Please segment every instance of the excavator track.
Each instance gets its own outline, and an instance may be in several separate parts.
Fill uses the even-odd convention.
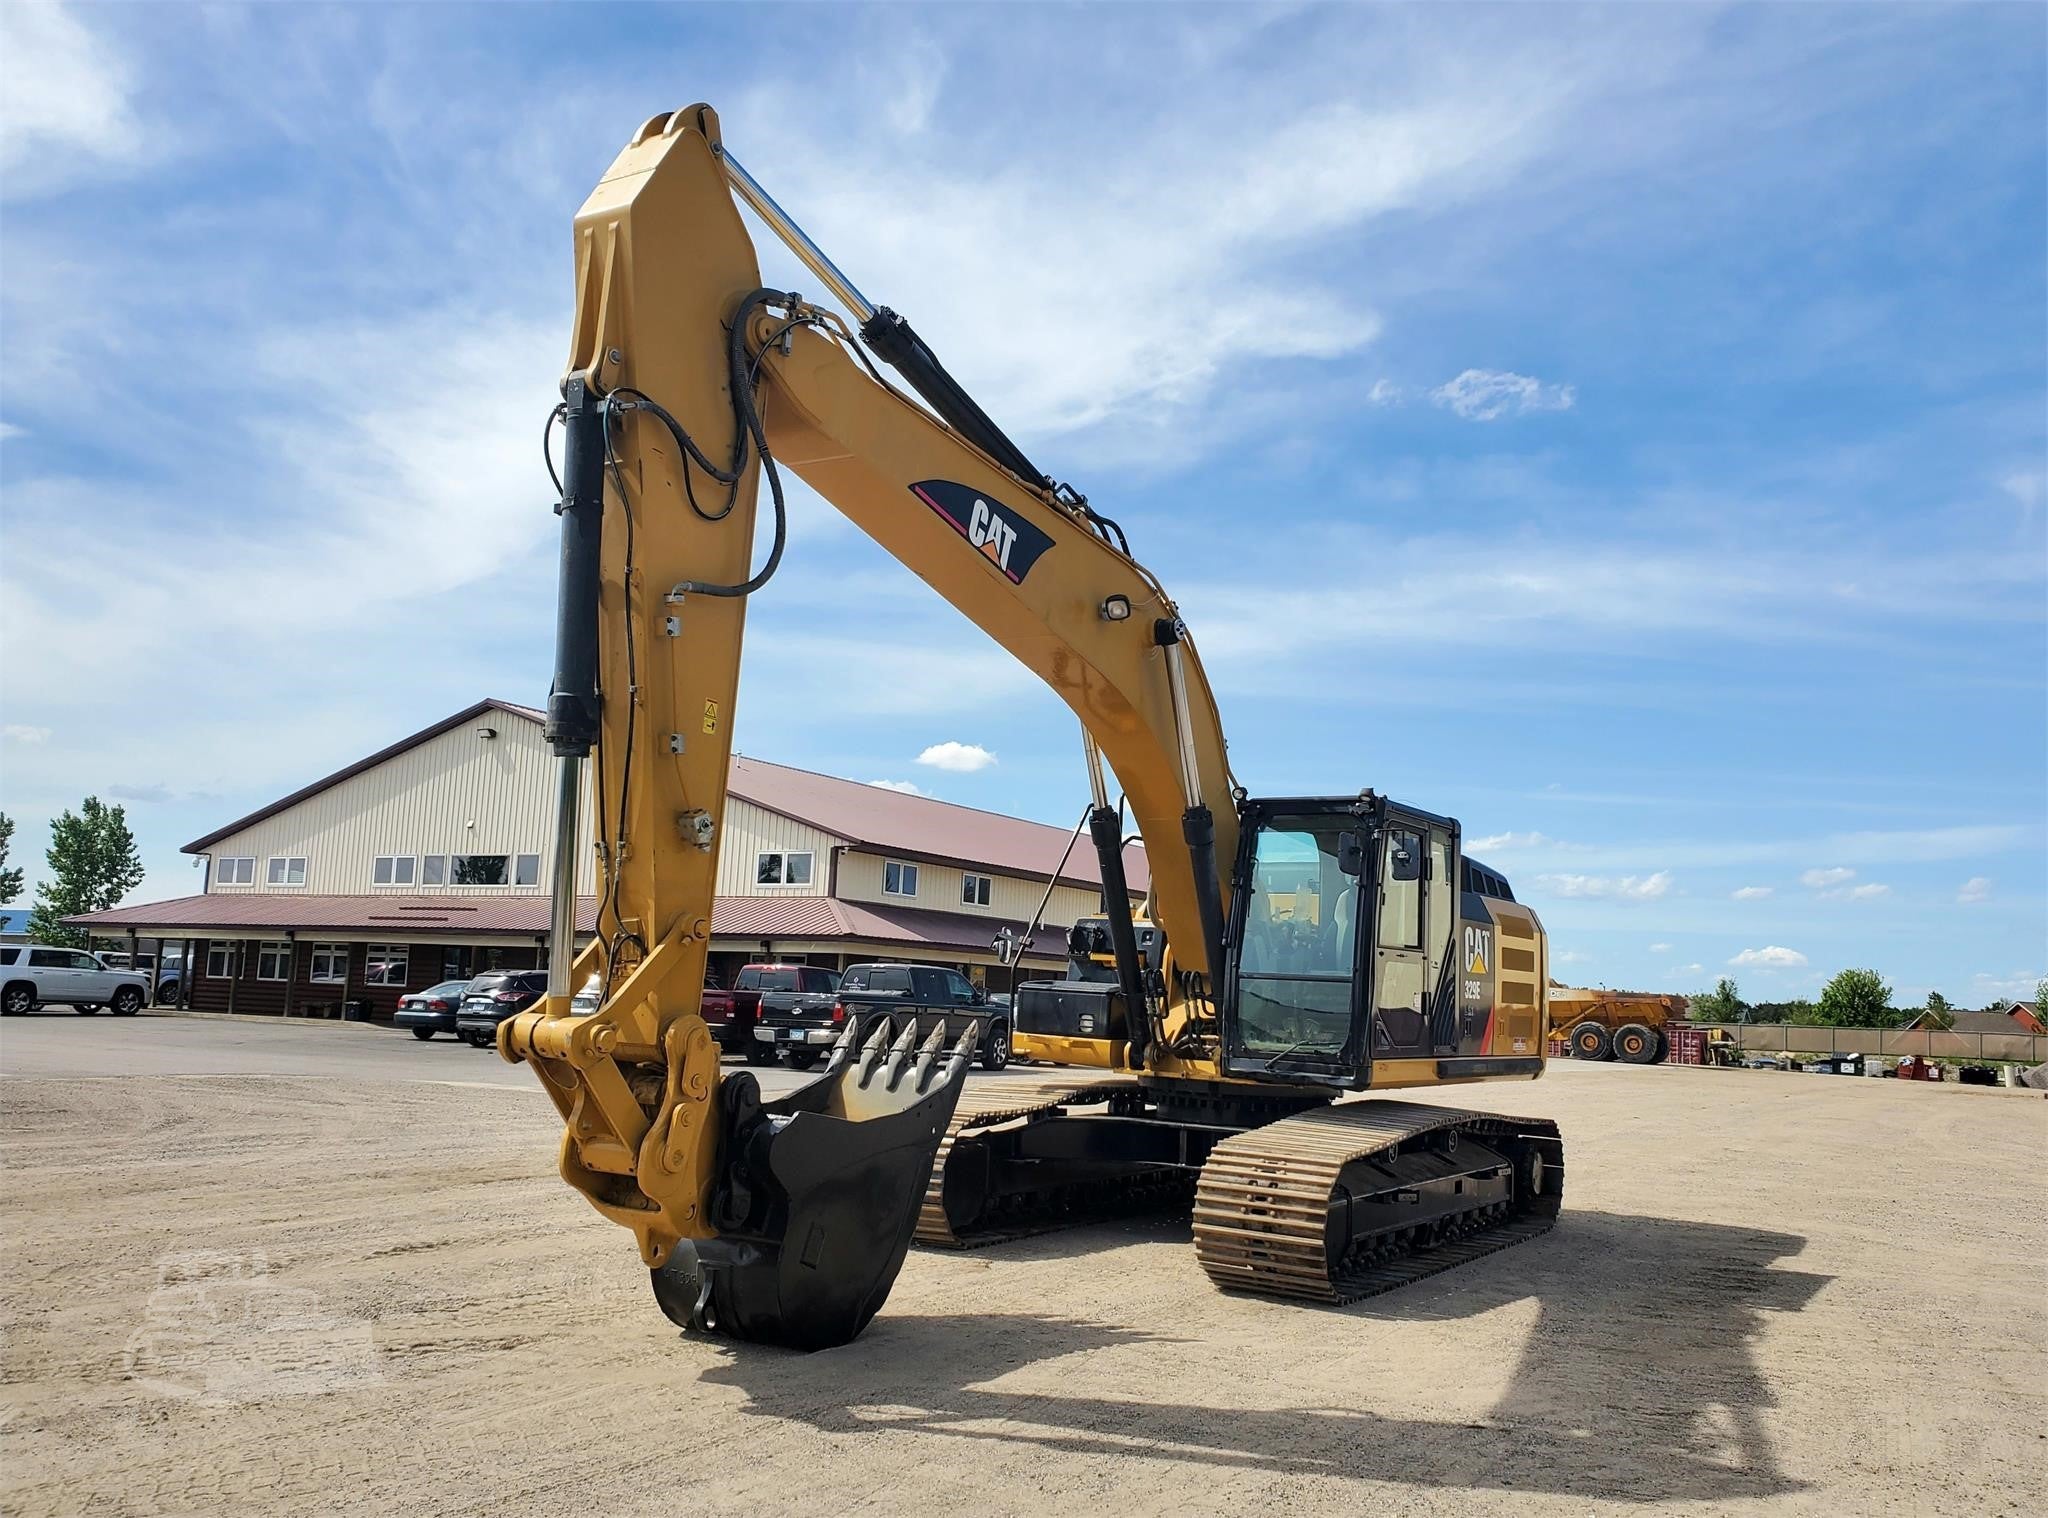
[[[1343,1304],[1383,1292],[1537,1236],[1551,1228],[1560,1207],[1563,1182],[1562,1146],[1555,1123],[1406,1102],[1373,1100],[1320,1108],[1224,1139],[1211,1153],[1197,1184],[1193,1229],[1198,1261],[1213,1281],[1224,1290]]]
[[[1007,1079],[966,1089],[937,1151],[913,1238],[918,1245],[959,1250],[1034,1234],[1082,1221],[1079,1217],[1033,1218],[1027,1213],[1013,1212],[1010,1226],[969,1226],[958,1232],[948,1219],[943,1197],[948,1162],[956,1142],[978,1130],[1021,1119],[1036,1120],[1057,1117],[1070,1107],[1104,1104],[1119,1096],[1135,1095],[1140,1089],[1136,1080],[1073,1076],[1032,1080]]]

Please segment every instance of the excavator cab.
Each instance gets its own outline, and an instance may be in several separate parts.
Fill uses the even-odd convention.
[[[1224,1064],[1229,1075],[1355,1090],[1370,1086],[1375,1057],[1429,1057],[1436,1049],[1437,1010],[1454,995],[1455,967],[1449,963],[1458,836],[1455,821],[1389,803],[1369,792],[1353,798],[1248,800],[1240,805],[1239,847],[1225,947],[1229,971],[1224,990]]]

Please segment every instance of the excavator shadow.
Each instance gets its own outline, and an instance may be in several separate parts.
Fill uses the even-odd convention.
[[[1795,1235],[1647,1217],[1567,1212],[1554,1233],[1394,1294],[1338,1309],[1295,1308],[1319,1326],[1275,1344],[1273,1352],[1306,1365],[1339,1346],[1347,1357],[1370,1342],[1376,1323],[1462,1320],[1535,1297],[1540,1311],[1485,1422],[1445,1422],[1318,1405],[1258,1408],[1180,1403],[1149,1396],[1159,1386],[1126,1351],[1194,1343],[1191,1335],[1019,1314],[880,1315],[859,1342],[826,1354],[803,1357],[738,1350],[704,1379],[744,1390],[752,1413],[837,1433],[900,1431],[1039,1448],[1050,1456],[1165,1458],[1195,1466],[1394,1482],[1426,1488],[1548,1492],[1621,1501],[1729,1501],[1804,1490],[1782,1467],[1761,1415],[1776,1399],[1752,1349],[1775,1312],[1799,1312],[1831,1278],[1776,1268],[1805,1244]],[[1074,1361],[1054,1392],[991,1385],[1025,1367],[1081,1354],[1107,1358]],[[1504,1357],[1472,1360],[1466,1369],[1489,1386],[1500,1385]],[[1233,1373],[1219,1364],[1205,1383],[1223,1393]],[[1433,1386],[1456,1385],[1457,1368],[1429,1372]],[[1187,1354],[1173,1353],[1173,1380],[1189,1377]]]

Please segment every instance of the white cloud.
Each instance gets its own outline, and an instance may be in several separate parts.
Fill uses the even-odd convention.
[[[2045,973],[2039,970],[2018,970],[2002,975],[1980,972],[1973,976],[1976,998],[1985,1001],[2031,1000]]]
[[[1539,832],[1529,832],[1519,833],[1510,831],[1467,841],[1466,846],[1469,851],[1498,852],[1516,849],[1549,847],[1556,846],[1556,841]]]
[[[1649,952],[1658,954],[1667,953],[1672,949],[1673,945],[1666,943],[1656,943],[1649,946]]]
[[[1983,902],[1989,899],[1993,882],[1989,877],[1975,876],[1965,882],[1959,890],[1956,899],[1959,904],[1974,904]]]
[[[0,735],[6,742],[23,745],[44,745],[51,735],[51,729],[45,726],[11,723],[0,727]]]
[[[921,796],[929,794],[913,782],[898,780],[877,779],[866,782],[872,787],[910,795]]]
[[[1689,964],[1675,967],[1670,973],[1675,975],[1684,974],[1699,974],[1704,972],[1704,966],[1696,962]]]
[[[1232,76],[1239,119],[1254,124],[1223,139],[1187,133],[1173,110],[1121,115],[1116,152],[1080,151],[1055,128],[948,153],[933,132],[912,152],[896,137],[846,127],[845,94],[816,88],[764,87],[747,103],[745,160],[850,275],[877,295],[891,271],[944,270],[944,279],[917,280],[912,319],[969,390],[1023,442],[1066,434],[1065,455],[1185,462],[1190,448],[1219,446],[1268,417],[1241,391],[1214,406],[1224,376],[1249,364],[1336,360],[1367,347],[1382,327],[1363,279],[1319,279],[1309,271],[1314,255],[1397,213],[1453,207],[1550,151],[1582,81],[1559,74],[1554,61],[1498,54],[1479,77],[1424,65],[1405,77],[1386,74],[1368,98],[1345,90],[1303,91],[1300,77],[1251,84]],[[768,280],[782,275],[781,253],[762,238]],[[1272,405],[1294,412],[1281,377]],[[737,105],[728,108],[728,132],[742,119]]]
[[[1537,884],[1556,895],[1569,898],[1653,900],[1665,897],[1673,883],[1670,871],[1660,871],[1647,876],[1602,877],[1579,874],[1545,874],[1536,877]]]
[[[0,421],[0,440],[7,440],[25,435],[25,429],[11,423]]]
[[[1872,882],[1851,887],[1847,883],[1856,877],[1857,871],[1848,867],[1810,868],[1800,875],[1801,883],[1814,890],[1824,899],[1874,900],[1891,894],[1889,885]]]
[[[125,63],[63,5],[12,0],[0,8],[0,127],[0,182],[9,198],[52,190],[93,161],[129,160],[140,156],[143,137],[131,113],[129,73]]]
[[[916,763],[950,772],[971,773],[985,769],[998,763],[996,755],[980,745],[962,743],[951,740],[926,747],[917,757]]]
[[[1433,401],[1469,421],[1492,421],[1506,415],[1570,410],[1576,401],[1573,386],[1551,384],[1529,377],[1505,371],[1469,369],[1429,393]]]
[[[1766,886],[1743,886],[1731,892],[1731,898],[1740,901],[1758,900],[1768,898],[1774,894],[1773,888]]]
[[[1729,961],[1732,966],[1785,968],[1804,967],[1808,962],[1807,957],[1798,951],[1780,946],[1768,946],[1760,949],[1745,949]]]
[[[1558,964],[1573,964],[1589,962],[1591,956],[1583,952],[1575,950],[1567,950],[1553,955],[1553,961]]]
[[[1391,406],[1400,404],[1404,401],[1406,393],[1404,388],[1385,378],[1375,381],[1366,396],[1367,403],[1374,406]]]

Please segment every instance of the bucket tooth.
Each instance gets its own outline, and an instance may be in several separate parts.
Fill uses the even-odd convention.
[[[909,1019],[890,1048],[888,1061],[882,1072],[886,1090],[895,1091],[916,1044],[917,1032],[915,1019]]]
[[[858,1083],[862,1086],[866,1086],[875,1067],[888,1050],[889,1027],[886,1017],[877,1020],[874,1030],[861,1048],[856,1075]]]
[[[970,1065],[981,1038],[982,1023],[979,1018],[971,1022],[954,1046],[947,1071],[948,1077],[962,1076]]]
[[[938,1022],[919,1049],[917,1061],[911,1072],[912,1089],[921,1093],[928,1088],[933,1067],[945,1047],[945,1028],[943,1022]]]
[[[845,1066],[850,1060],[855,1049],[858,1021],[849,1015],[844,1029],[830,1050],[822,1074],[828,1076]]]

